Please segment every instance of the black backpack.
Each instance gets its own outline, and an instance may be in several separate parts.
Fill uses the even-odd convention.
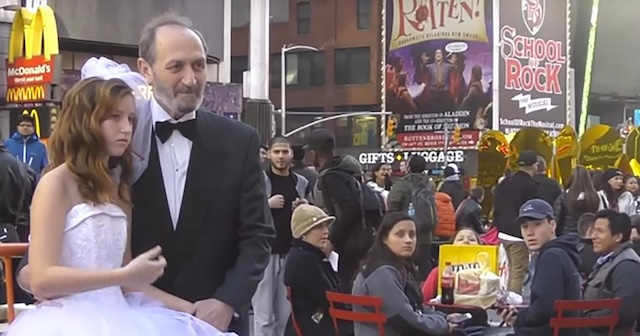
[[[419,232],[430,232],[434,230],[438,222],[436,202],[435,199],[435,191],[432,185],[423,181],[416,186],[411,186],[411,201],[414,211],[413,219]]]
[[[381,223],[386,211],[384,200],[381,195],[365,183],[361,181],[360,177],[348,172],[336,169],[326,171],[323,175],[332,174],[337,174],[341,176],[349,186],[353,196],[357,201],[360,206],[361,216],[361,223],[352,229],[349,239],[349,250],[357,257],[363,257],[367,253],[374,241],[376,232]],[[339,204],[333,204],[324,198],[325,206],[334,211],[329,212],[336,214],[335,209],[331,209],[339,206]]]

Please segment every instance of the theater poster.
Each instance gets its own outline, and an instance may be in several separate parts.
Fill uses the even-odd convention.
[[[386,118],[385,147],[389,149],[440,149],[444,147],[445,128],[451,130],[457,125],[461,130],[461,140],[457,142],[449,141],[449,148],[476,148],[479,131],[491,126],[493,62],[493,0],[385,0],[385,43],[386,53],[383,85],[385,94],[384,110],[393,114]],[[448,132],[451,141],[453,132]]]
[[[567,49],[569,30],[569,12],[567,0],[513,0],[496,2],[499,19],[496,28],[498,39],[496,64],[499,83],[497,97],[496,117],[493,121],[493,127],[507,134],[514,133],[524,127],[535,127],[545,130],[552,136],[556,136],[566,123],[569,92],[569,57]]]

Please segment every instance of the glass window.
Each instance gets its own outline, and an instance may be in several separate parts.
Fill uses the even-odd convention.
[[[248,70],[248,56],[233,56],[231,59],[231,83],[243,83],[243,73]]]
[[[335,72],[334,76],[335,84],[339,85],[354,84],[365,84],[370,82],[370,50],[368,46],[359,48],[337,49],[335,52]]]
[[[313,87],[324,86],[324,72],[325,68],[324,61],[324,52],[317,52],[309,51],[307,52],[291,52],[286,55],[286,82],[288,86],[309,87]],[[277,55],[277,70],[280,71],[280,55]],[[272,56],[272,62],[276,62],[273,54]],[[276,88],[281,84],[278,79]],[[272,88],[276,84],[272,80]],[[276,76],[279,80],[280,73]],[[272,69],[276,68],[274,65]]]
[[[371,0],[357,0],[357,28],[362,30],[365,29],[369,29],[371,25]]]
[[[276,53],[278,54],[271,54],[270,65],[270,84],[271,88],[280,88],[281,82],[280,84],[281,76],[281,57],[280,53]]]
[[[297,34],[310,34],[311,5],[309,1],[305,1],[297,4]]]

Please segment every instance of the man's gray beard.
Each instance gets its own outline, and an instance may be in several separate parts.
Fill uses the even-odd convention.
[[[204,98],[202,93],[199,98],[194,108],[186,108],[184,109],[180,107],[182,106],[175,106],[175,111],[182,115],[185,115],[192,112],[199,110],[202,104]],[[166,104],[166,102],[172,102],[174,98],[170,98],[164,99],[167,97],[162,94],[159,94],[155,92],[154,93],[154,97],[159,104],[174,107],[174,105],[172,104]],[[171,111],[166,111],[169,112]]]

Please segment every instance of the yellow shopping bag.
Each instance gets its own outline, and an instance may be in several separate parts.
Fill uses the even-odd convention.
[[[445,263],[450,262],[453,268],[456,273],[462,270],[474,269],[488,271],[494,274],[499,274],[498,269],[498,247],[491,245],[460,245],[446,244],[439,247],[438,294],[441,294],[441,279]]]

